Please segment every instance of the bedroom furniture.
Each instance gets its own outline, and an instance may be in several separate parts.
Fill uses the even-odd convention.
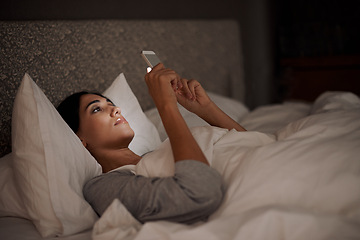
[[[360,94],[360,56],[358,55],[343,56],[311,57],[283,58],[280,63],[281,72],[280,85],[284,95],[284,99],[294,99],[312,102],[322,93],[328,91],[350,91],[358,95]]]

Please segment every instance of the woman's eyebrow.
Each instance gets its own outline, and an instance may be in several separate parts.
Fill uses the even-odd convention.
[[[115,105],[110,99],[106,98],[106,101],[110,103],[115,106]]]
[[[91,101],[87,106],[86,105],[85,112],[89,106],[95,103],[100,102],[100,100],[95,100]]]
[[[101,100],[95,100],[91,101],[87,106],[86,105],[85,112],[89,106],[95,103],[101,102],[99,101]],[[114,104],[110,99],[106,98],[106,102],[108,102],[112,104],[114,107],[115,105]]]

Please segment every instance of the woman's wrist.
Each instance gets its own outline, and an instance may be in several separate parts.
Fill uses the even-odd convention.
[[[202,115],[197,115],[200,117],[205,121],[212,126],[214,126],[229,129],[227,130],[235,129],[238,131],[246,131],[246,129],[244,128],[238,123],[230,117],[224,112],[213,102],[211,102],[211,104],[202,111]]]
[[[199,112],[197,113],[196,114],[201,118],[207,122],[211,125],[213,125],[216,121],[217,116],[222,113],[221,109],[213,102],[211,101],[210,103],[205,106],[201,107]],[[213,124],[211,124],[212,122]]]

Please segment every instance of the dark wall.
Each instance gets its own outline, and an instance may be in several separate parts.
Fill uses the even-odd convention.
[[[152,19],[156,18],[163,19],[200,18],[237,18],[239,14],[240,1],[236,0],[210,1],[201,1],[188,0],[176,1],[160,0],[156,1],[134,0],[121,1],[111,0],[8,0],[0,9],[1,19],[22,19],[26,20],[41,19],[123,19]]]
[[[275,85],[277,86],[276,95],[279,100],[287,99],[300,99],[309,101],[313,101],[320,94],[325,91],[350,91],[360,96],[360,0],[304,0],[298,1],[276,0],[276,53],[276,70]]]
[[[220,1],[188,0],[177,1],[163,0],[129,0],[125,1],[107,0],[9,0],[0,4],[0,20],[74,19],[231,19],[236,19],[240,25],[242,47],[244,56],[245,74],[247,97],[246,103],[251,108],[276,101],[284,100],[278,86],[280,75],[279,66],[282,58],[322,57],[340,55],[360,55],[360,0],[354,0],[224,0]]]
[[[278,33],[279,53],[281,57],[313,57],[324,56],[347,55],[360,54],[360,1],[356,0],[305,0],[299,1],[277,0],[277,19],[278,23],[277,27]]]

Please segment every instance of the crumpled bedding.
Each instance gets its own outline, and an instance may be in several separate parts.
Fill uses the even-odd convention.
[[[290,122],[275,131],[264,133],[255,130],[244,132],[230,131],[210,126],[193,128],[192,133],[214,168],[222,174],[227,189],[222,205],[207,221],[191,225],[185,225],[163,221],[149,222],[142,225],[132,216],[117,199],[113,202],[94,226],[92,239],[222,239],[333,239],[360,239],[360,99],[351,93],[325,93],[310,108],[308,114]],[[136,173],[148,176],[165,176],[173,174],[174,168],[171,149],[167,140],[158,149],[146,155],[135,168]]]

